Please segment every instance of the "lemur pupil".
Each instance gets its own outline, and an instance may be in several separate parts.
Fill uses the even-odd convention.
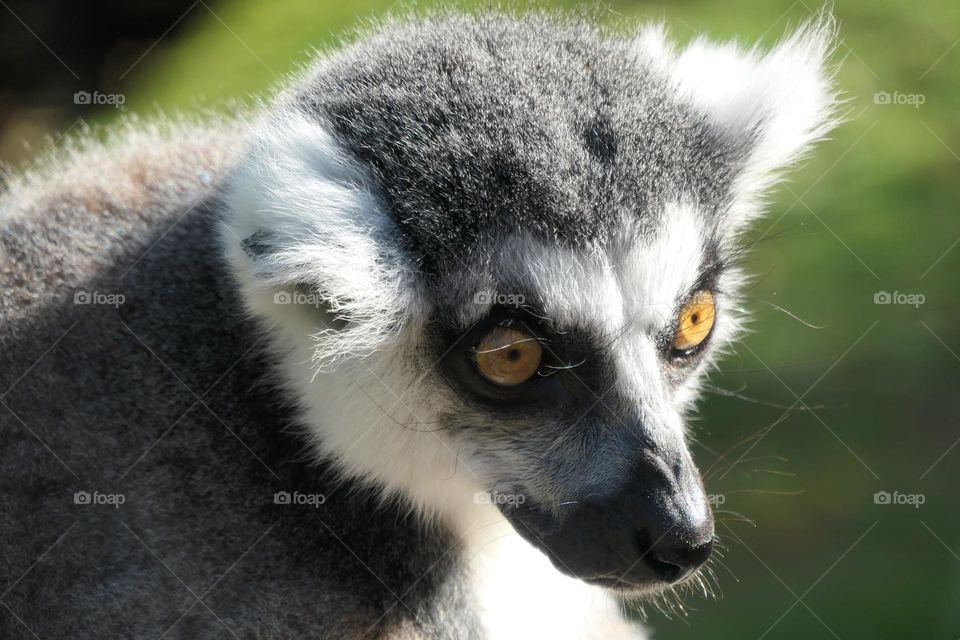
[[[508,353],[508,357],[511,361],[515,361],[519,359],[521,355],[518,349],[511,349]]]
[[[698,314],[695,313],[691,315],[691,321],[693,324],[697,324],[699,322],[699,318]]]

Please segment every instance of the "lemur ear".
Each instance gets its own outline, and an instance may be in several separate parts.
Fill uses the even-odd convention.
[[[836,29],[834,19],[828,14],[823,14],[799,28],[768,52],[743,48],[735,43],[712,43],[701,38],[692,42],[675,59],[674,76],[684,97],[705,113],[716,126],[721,136],[741,151],[743,166],[737,187],[740,197],[754,198],[774,183],[782,170],[801,157],[836,124],[837,93],[834,87],[833,74],[827,62],[833,47]]]
[[[396,244],[398,235],[380,205],[367,175],[343,153],[332,135],[314,118],[294,111],[271,118],[262,135],[255,134],[253,143],[232,178],[225,196],[226,215],[221,235],[225,251],[249,308],[267,322],[280,322],[294,332],[312,336],[315,341],[314,365],[318,369],[329,369],[342,359],[369,354],[396,332],[412,302],[411,276]]]

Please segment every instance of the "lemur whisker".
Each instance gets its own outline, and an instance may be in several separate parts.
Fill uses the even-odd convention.
[[[732,578],[733,578],[735,582],[740,582],[739,578],[732,570],[726,562],[722,558],[718,557],[715,560],[716,564],[717,564],[729,573]]]
[[[742,523],[749,524],[755,527],[756,525],[754,521],[748,519],[742,518],[732,517],[730,518],[716,518],[715,521],[719,523]]]
[[[769,370],[778,371],[803,367],[807,367],[832,362],[827,358],[772,365],[769,366]],[[731,369],[727,368],[719,367],[714,370],[720,374],[764,373],[768,373],[768,367],[744,368]]]
[[[717,509],[713,511],[716,514],[729,514],[735,516],[741,520],[749,523],[755,527],[757,526],[756,522],[751,519],[743,514],[736,511],[725,509]]]
[[[749,462],[753,462],[761,460],[773,460],[784,463],[789,463],[789,459],[783,456],[773,454],[769,454],[765,455],[744,457],[739,463]]]
[[[820,330],[825,329],[828,325],[815,325],[802,319],[793,313],[780,306],[765,300],[753,299],[753,301],[769,306],[772,309],[780,311],[789,317],[812,329]]]
[[[751,403],[769,407],[800,412],[818,410],[828,408],[825,404],[816,404],[812,405],[804,403],[793,406],[789,405],[762,400],[741,394],[736,392],[711,385],[707,382],[702,385],[706,391],[719,395],[740,399]]]
[[[768,489],[739,489],[726,492],[727,495],[732,494],[745,494],[768,495],[781,495],[785,496],[790,495],[800,495],[806,492],[802,489],[792,491]]]
[[[409,431],[420,433],[436,433],[448,429],[449,425],[442,426],[436,429],[416,429],[411,425],[423,425],[438,424],[439,421],[432,421],[428,422],[424,421],[413,422],[406,424],[398,420],[391,414],[364,389],[358,383],[354,386],[373,404],[389,419],[397,425]]]
[[[745,444],[762,437],[767,433],[785,420],[787,416],[783,415],[771,424],[761,428],[748,436],[740,438],[736,443],[720,454],[715,462],[704,472],[703,477],[708,480],[713,474],[717,464],[722,461],[727,461],[726,456]]]
[[[727,459],[727,454],[732,452],[732,449],[719,454],[712,451],[708,451],[717,458],[706,470],[701,473],[701,478],[705,484],[712,476],[711,472],[720,462],[725,463],[720,469],[733,469],[737,466],[737,462]],[[744,477],[749,479],[749,475],[743,471],[739,471]],[[699,444],[699,443],[695,438],[691,437],[691,442]]]
[[[770,469],[761,469],[752,469],[751,472],[754,473],[766,473],[772,475],[776,475],[786,477],[795,477],[798,475],[795,473],[786,471]]]
[[[748,457],[734,461],[728,461],[723,465],[717,468],[707,475],[703,476],[705,482],[719,473],[725,471],[731,471],[735,469],[747,479],[752,479],[751,473],[763,471],[773,471],[769,470],[752,469],[749,471],[737,468],[748,462],[767,459],[771,459],[785,463],[790,462],[785,458],[773,455],[766,455],[764,456],[756,456]]]
[[[576,364],[572,364],[560,366],[545,365],[546,368],[557,371],[563,370],[567,370],[575,368],[581,366],[587,361],[586,357]]]
[[[458,442],[456,451],[455,456],[454,468],[451,474],[447,479],[449,480],[455,477],[459,467],[460,452],[461,450],[462,442]]]

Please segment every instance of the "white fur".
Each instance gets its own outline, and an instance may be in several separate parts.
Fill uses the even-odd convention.
[[[619,603],[608,591],[560,574],[543,554],[521,538],[493,506],[484,505],[459,522],[468,527],[462,535],[470,562],[483,619],[488,638],[515,640],[538,638],[617,640],[638,640],[645,636],[638,625],[625,619]]]
[[[405,273],[378,258],[389,245],[382,242],[389,229],[359,170],[347,162],[322,127],[298,119],[267,123],[272,134],[263,136],[238,176],[228,201],[231,215],[221,236],[250,310],[271,325],[275,351],[279,354],[281,375],[302,407],[302,417],[319,455],[335,460],[346,475],[381,487],[385,496],[404,498],[422,517],[443,519],[463,540],[490,638],[639,638],[640,630],[625,621],[613,595],[559,574],[541,552],[522,540],[495,508],[476,499],[485,484],[444,433],[434,431],[432,422],[445,403],[414,371],[404,367],[402,353],[416,341],[417,323],[407,323],[397,332],[378,321],[385,316],[398,318],[416,302],[409,290],[403,291]],[[345,346],[319,309],[311,306],[274,304],[274,295],[298,282],[323,284],[323,299],[356,326],[357,335],[348,344],[354,358],[337,357],[328,350]],[[262,263],[243,252],[240,242],[262,230],[282,245]],[[325,232],[337,228],[336,238]]]
[[[832,72],[826,64],[834,38],[835,26],[831,17],[824,15],[798,29],[766,54],[755,48],[746,49],[734,42],[716,43],[699,37],[683,50],[669,68],[669,73],[683,97],[702,110],[734,140],[752,132],[757,138],[734,191],[742,196],[738,208],[728,216],[731,226],[742,227],[756,215],[755,199],[771,186],[782,170],[798,159],[836,125],[835,109],[837,101]]]
[[[616,599],[607,592],[559,574],[542,553],[521,539],[496,509],[476,498],[490,483],[490,473],[473,461],[469,447],[437,429],[437,416],[458,406],[452,392],[414,364],[427,307],[418,292],[414,275],[396,244],[397,231],[383,211],[364,171],[348,159],[320,123],[283,111],[264,122],[227,195],[230,216],[222,233],[225,249],[250,310],[270,328],[281,377],[300,406],[302,419],[318,455],[336,461],[345,476],[376,485],[386,497],[401,497],[423,518],[443,520],[462,540],[490,638],[638,638],[641,631],[623,619]],[[655,438],[685,452],[683,415],[696,393],[695,381],[673,389],[665,382],[653,335],[675,321],[675,313],[701,272],[706,228],[694,201],[669,204],[665,226],[640,244],[627,231],[608,245],[577,253],[518,236],[504,243],[501,263],[528,274],[548,306],[543,312],[561,324],[591,325],[609,336],[625,329],[618,348],[618,378],[626,397],[635,397]],[[677,57],[666,43],[662,29],[650,29],[638,41],[638,55],[672,74],[679,92],[734,136],[755,128],[760,137],[737,187],[742,195],[733,226],[745,223],[759,189],[769,185],[776,168],[798,157],[829,125],[833,97],[823,63],[831,28],[825,23],[799,31],[766,56],[731,45],[714,45],[698,39]],[[718,293],[717,345],[730,340],[740,326],[730,300]],[[291,292],[295,284],[317,295],[318,306],[275,304],[276,292]],[[263,256],[249,255],[240,242],[259,233],[271,247]],[[485,309],[476,304],[463,312],[478,317]],[[707,513],[705,505],[689,505],[691,513]],[[486,274],[489,283],[496,285],[495,274]]]
[[[228,192],[227,206],[232,215],[225,228],[226,251],[237,272],[245,277],[249,304],[261,315],[296,323],[300,329],[312,324],[316,332],[311,360],[320,368],[330,367],[343,358],[368,354],[390,330],[390,323],[399,320],[403,310],[412,307],[412,279],[392,244],[380,240],[397,235],[367,186],[369,182],[362,170],[344,156],[325,129],[300,114],[274,116],[260,125],[251,150]],[[312,294],[339,320],[349,323],[345,330],[336,331],[327,322],[317,323],[317,306],[275,304],[276,293],[293,294],[292,286],[300,283],[310,285]],[[255,259],[245,254],[239,242],[262,230],[272,245],[269,254]]]
[[[319,124],[288,122],[289,131],[272,142],[265,138],[241,173],[230,201],[232,215],[223,238],[251,310],[274,325],[273,337],[284,380],[302,406],[302,417],[320,455],[336,460],[345,475],[381,486],[385,495],[402,497],[424,517],[443,519],[463,541],[490,638],[639,638],[642,631],[622,617],[618,600],[607,591],[561,575],[542,553],[523,540],[495,508],[476,500],[487,484],[485,470],[470,468],[470,452],[435,428],[436,415],[454,401],[404,363],[418,338],[419,324],[408,321],[396,332],[378,323],[375,330],[357,329],[365,339],[363,357],[340,358],[335,369],[317,361],[318,344],[337,343],[333,328],[325,327],[323,311],[310,306],[275,305],[273,295],[298,281],[326,285],[325,298],[349,311],[351,323],[362,323],[377,312],[404,318],[410,305],[421,305],[412,292],[402,293],[398,282],[387,282],[386,266],[378,263],[388,232],[374,196],[360,187],[360,171],[348,164]],[[699,273],[703,245],[697,211],[692,204],[672,204],[666,227],[639,247],[627,242],[579,254],[518,237],[503,246],[503,261],[527,272],[547,303],[546,314],[561,324],[590,324],[611,336],[627,326],[621,341],[623,379],[640,405],[654,408],[661,439],[682,448],[683,423],[663,384],[651,333],[667,326]],[[282,242],[280,253],[262,265],[243,251],[239,241],[265,229]],[[368,291],[374,306],[368,311],[346,293]],[[322,234],[325,224],[344,230],[336,239]],[[353,256],[343,255],[346,241]],[[390,276],[407,277],[401,269]],[[295,145],[287,135],[300,136]]]

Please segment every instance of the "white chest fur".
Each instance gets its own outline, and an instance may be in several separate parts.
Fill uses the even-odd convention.
[[[474,592],[479,602],[487,636],[492,640],[527,640],[533,638],[569,639],[642,640],[645,636],[641,627],[626,620],[616,599],[604,589],[584,584],[557,571],[543,553],[522,539],[494,507],[484,506],[480,524],[464,534],[466,553]]]

